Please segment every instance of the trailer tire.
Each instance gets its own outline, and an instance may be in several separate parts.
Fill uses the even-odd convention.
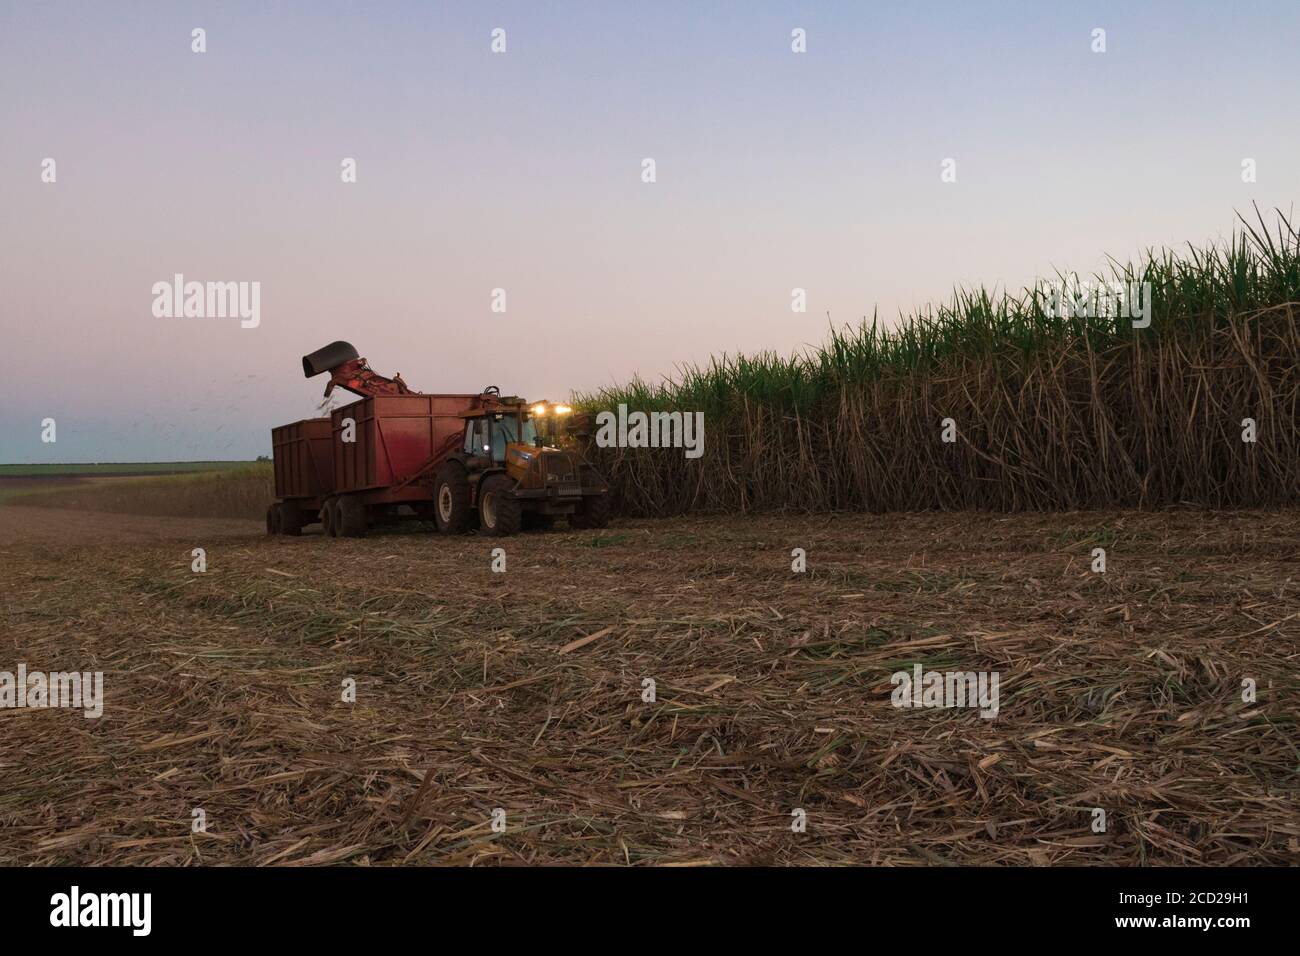
[[[479,505],[480,527],[489,536],[506,536],[518,533],[522,525],[522,503],[512,495],[516,482],[506,475],[498,474],[485,478],[479,489]]]
[[[322,504],[320,511],[320,515],[322,527],[324,534],[331,537],[337,537],[337,520],[338,516],[335,507],[336,503],[334,498],[327,498]]]
[[[367,526],[367,517],[365,504],[356,495],[345,495],[336,499],[335,517],[337,528],[336,535],[344,537],[359,537],[364,536]]]
[[[449,462],[440,469],[435,480],[434,491],[434,517],[439,531],[448,534],[458,534],[468,532],[473,515],[470,503],[470,488],[467,474],[459,463]]]
[[[276,505],[279,513],[277,533],[288,536],[299,536],[304,524],[303,515],[297,504],[286,502]]]
[[[611,508],[610,494],[607,492],[597,495],[584,496],[583,500],[577,511],[570,515],[568,519],[570,527],[576,529],[597,529],[605,527],[609,523]]]

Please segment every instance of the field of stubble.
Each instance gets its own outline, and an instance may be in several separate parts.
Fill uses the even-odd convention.
[[[1293,864],[1300,861],[1297,665],[1300,661],[1300,513],[1123,512],[1011,517],[979,514],[679,519],[620,523],[600,533],[558,531],[506,540],[394,532],[357,540],[265,538],[256,523],[0,506],[0,670],[103,670],[107,705],[98,721],[67,710],[0,710],[0,864],[633,864]],[[919,662],[929,669],[1000,672],[1000,713],[893,707],[890,674]],[[808,572],[791,573],[791,549],[806,548]],[[1090,571],[1092,548],[1107,549],[1107,573]],[[505,547],[507,572],[490,571],[490,549]],[[206,573],[190,570],[194,547],[206,549]],[[1094,807],[1106,810],[1106,832],[1093,832]],[[1255,681],[1257,701],[1242,702],[1242,680]],[[192,833],[193,810],[204,810],[207,832]],[[792,832],[793,810],[806,811],[806,832]],[[346,679],[356,680],[356,703],[341,700]],[[655,681],[655,702],[643,701],[644,678]],[[505,810],[505,833],[492,829],[496,809]]]

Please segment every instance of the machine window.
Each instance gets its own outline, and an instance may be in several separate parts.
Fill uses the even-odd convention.
[[[532,421],[525,421],[521,431],[518,418],[514,416],[504,416],[500,419],[492,421],[492,457],[497,463],[504,462],[507,444],[514,442],[532,443],[536,436],[536,429]]]

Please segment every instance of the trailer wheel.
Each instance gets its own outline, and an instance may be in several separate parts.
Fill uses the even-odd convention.
[[[568,516],[569,526],[576,529],[597,529],[605,527],[609,523],[611,508],[611,502],[609,492],[598,495],[584,496],[583,500],[577,511]]]
[[[345,495],[336,499],[335,511],[336,535],[344,537],[360,537],[365,534],[367,526],[366,506],[356,495]]]
[[[486,478],[480,488],[479,497],[480,526],[486,534],[494,536],[504,536],[518,533],[522,525],[522,506],[520,501],[513,496],[512,492],[516,482],[505,475],[498,474]]]
[[[472,517],[469,482],[463,466],[455,462],[449,462],[439,470],[434,487],[434,516],[439,532],[457,534],[466,532],[469,528]]]
[[[336,501],[332,498],[328,498],[322,504],[320,511],[321,523],[324,534],[331,537],[337,537],[337,513],[335,509]]]
[[[278,511],[277,533],[288,536],[300,536],[304,522],[301,510],[296,504],[285,502],[275,506]]]

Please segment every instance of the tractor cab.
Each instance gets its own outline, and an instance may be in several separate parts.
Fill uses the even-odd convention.
[[[558,447],[563,440],[561,419],[572,411],[569,406],[544,402],[530,405],[514,396],[485,403],[483,407],[465,412],[466,421],[461,451],[467,458],[476,458],[475,465],[483,471],[504,467],[511,476],[527,485],[529,473],[535,469],[534,462],[557,454],[567,459],[569,455]]]
[[[462,450],[465,455],[485,459],[484,464],[506,465],[512,446],[540,447],[541,440],[534,422],[526,413],[515,410],[497,410],[484,414],[473,413],[467,416]]]

